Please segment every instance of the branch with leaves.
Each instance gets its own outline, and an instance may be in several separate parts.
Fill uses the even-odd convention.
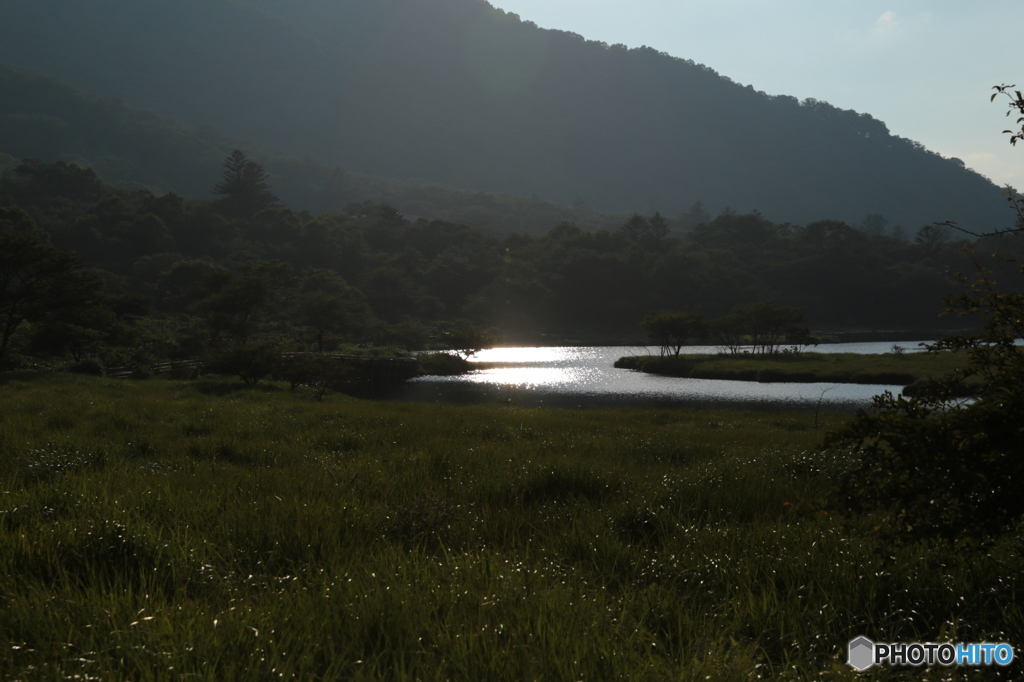
[[[1009,106],[1005,116],[1010,117],[1016,115],[1015,125],[1020,126],[1020,130],[1012,129],[1003,130],[1004,134],[1011,135],[1010,142],[1014,147],[1019,140],[1024,140],[1024,97],[1021,90],[1015,90],[1016,85],[1003,85],[992,86],[995,91],[990,98],[990,102],[1001,96],[1005,96],[1009,101]],[[976,232],[959,226],[951,221],[942,224],[977,238],[1019,233],[1024,232],[1024,197],[1017,193],[1012,186],[1007,185],[1004,192],[1012,210],[1017,216],[1013,227],[985,232]]]
[[[1013,90],[1016,85],[1005,85],[992,86],[996,92],[991,95],[990,101],[994,101],[998,96],[1003,95],[1010,101],[1010,106],[1006,114],[1007,118],[1013,115],[1015,109],[1020,116],[1016,119],[1016,125],[1021,126],[1020,131],[1010,130],[1002,131],[1006,134],[1011,134],[1010,145],[1015,145],[1018,140],[1024,140],[1024,97],[1020,90]]]

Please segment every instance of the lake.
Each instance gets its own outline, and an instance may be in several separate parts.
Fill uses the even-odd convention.
[[[612,367],[614,362],[622,356],[658,354],[657,347],[621,346],[617,347],[560,347],[498,348],[482,351],[472,360],[490,363],[503,363],[501,367],[475,371],[465,375],[449,377],[430,376],[410,380],[387,398],[397,400],[464,404],[499,403],[533,406],[584,408],[613,406],[630,407],[730,407],[776,410],[815,410],[820,402],[823,410],[851,412],[870,404],[872,396],[888,390],[899,394],[902,386],[810,383],[762,383],[665,377]],[[884,353],[892,350],[893,342],[829,344],[816,347],[817,352],[838,353]],[[682,353],[717,353],[718,346],[692,346],[683,349]],[[917,342],[900,342],[900,346],[910,352],[920,350]]]

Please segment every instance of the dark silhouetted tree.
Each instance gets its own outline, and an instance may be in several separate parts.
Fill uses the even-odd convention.
[[[687,340],[703,337],[707,332],[707,326],[703,318],[699,315],[694,313],[677,311],[652,311],[645,316],[641,324],[650,339],[659,344],[662,357],[671,353],[677,357]]]
[[[691,230],[699,225],[711,221],[712,217],[705,208],[702,202],[698,200],[690,207],[690,209],[679,216],[682,224],[682,229],[687,231]]]
[[[668,221],[657,212],[649,219],[634,213],[627,222],[620,227],[620,233],[627,237],[630,241],[650,250],[658,248],[670,234],[671,228]]]
[[[278,199],[271,191],[268,182],[269,176],[261,164],[248,159],[241,150],[236,149],[224,161],[223,179],[215,186],[214,193],[223,197],[222,204],[228,213],[234,217],[249,218],[264,209],[277,205]]]
[[[280,367],[282,355],[281,349],[275,342],[262,342],[244,346],[234,346],[221,349],[215,352],[206,359],[205,366],[206,370],[217,374],[236,375],[240,378],[249,386],[254,386],[264,379],[268,377]]]
[[[647,246],[651,248],[658,248],[671,233],[671,228],[668,222],[658,211],[648,220],[649,229],[645,241]]]
[[[326,333],[352,332],[365,325],[367,320],[371,317],[371,311],[362,294],[334,272],[325,270],[313,270],[305,273],[294,303],[294,318],[296,322],[313,330],[317,353],[324,352]]]
[[[34,225],[26,212],[16,209],[0,209],[0,364],[5,359],[12,335],[25,322],[38,322],[50,319],[64,311],[70,312],[88,308],[98,297],[102,282],[96,275],[82,270],[78,257],[74,253],[56,251],[41,234],[33,230]]]
[[[630,240],[635,243],[639,243],[644,236],[649,232],[650,226],[646,218],[639,214],[634,213],[625,224],[620,227],[620,232]]]
[[[880,214],[868,214],[862,222],[862,226],[865,232],[872,235],[881,235],[885,233],[889,221],[885,217]]]
[[[825,445],[847,447],[856,452],[858,464],[845,478],[832,503],[850,513],[878,512],[882,520],[875,524],[898,539],[909,541],[936,537],[969,541],[970,546],[1016,527],[1024,518],[1024,355],[1014,341],[1024,335],[1024,293],[1001,291],[984,269],[979,279],[964,293],[947,299],[948,311],[984,318],[986,324],[981,332],[964,336],[949,336],[927,347],[932,351],[957,351],[966,358],[966,367],[946,377],[927,383],[910,398],[887,393],[875,397],[872,410],[861,412],[853,422],[831,437]],[[975,388],[972,401],[956,400],[966,382],[972,382]]]
[[[935,253],[946,241],[948,237],[948,229],[943,225],[926,225],[919,229],[915,235],[915,242],[923,248],[929,255]]]
[[[985,321],[982,331],[966,335],[950,335],[927,347],[929,351],[959,352],[967,365],[945,377],[928,382],[911,396],[876,395],[871,411],[861,411],[855,420],[827,440],[826,446],[843,446],[856,453],[857,466],[847,473],[832,503],[847,513],[875,513],[879,518],[875,527],[903,542],[942,538],[956,542],[962,550],[986,546],[1005,532],[1019,535],[1024,517],[1024,354],[1017,342],[1024,334],[1024,293],[1000,289],[990,271],[978,265],[979,277],[971,284],[962,274],[956,277],[967,288],[963,293],[946,298],[947,311]],[[1024,125],[1024,97],[1006,92],[1011,86],[996,86],[997,94],[1005,93],[1022,116],[1016,122]],[[973,389],[971,401],[957,400],[967,385]],[[1009,129],[1011,145],[1024,137],[1024,128],[1018,133]],[[1020,215],[1021,201],[1011,193],[1011,206]],[[989,232],[985,236],[1015,231],[1009,229]],[[919,231],[918,244],[927,244]]]
[[[740,353],[742,345],[751,345],[753,353],[771,355],[778,352],[785,343],[797,344],[814,343],[806,329],[801,326],[805,321],[804,315],[796,308],[778,306],[766,301],[736,308],[729,316],[715,321],[714,329],[721,343],[733,354]]]
[[[471,325],[463,325],[440,333],[438,338],[458,355],[467,360],[481,350],[492,347],[495,341],[486,331]]]
[[[246,345],[280,304],[282,291],[292,284],[291,268],[288,264],[278,261],[260,261],[245,264],[234,271],[222,269],[213,271],[207,278],[204,289],[192,307],[193,311],[204,320],[209,331],[209,342],[214,343],[219,342],[226,333],[242,346]]]

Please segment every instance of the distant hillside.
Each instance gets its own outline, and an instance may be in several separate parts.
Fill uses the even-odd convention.
[[[96,0],[87,3],[37,0],[0,5],[0,60],[60,76],[80,87],[260,143],[357,172],[397,178],[420,178],[462,187],[537,197],[604,210],[679,213],[699,200],[712,211],[757,209],[774,220],[804,223],[825,217],[857,222],[872,212],[912,230],[931,222],[951,219],[986,230],[1009,220],[998,188],[983,177],[908,140],[892,136],[880,120],[820,102],[769,96],[733,82],[707,67],[650,50],[610,46],[564,32],[543,30],[478,0],[149,0]]]
[[[617,227],[625,218],[523,197],[471,191],[426,182],[394,181],[343,171],[317,160],[263,152],[257,145],[225,135],[208,126],[192,129],[171,118],[131,108],[118,100],[85,94],[56,79],[0,64],[0,172],[13,169],[21,158],[71,161],[94,169],[110,182],[139,184],[197,198],[211,198],[211,190],[220,177],[222,160],[235,148],[241,148],[263,163],[272,176],[274,191],[292,208],[321,212],[342,210],[347,204],[370,200],[389,203],[407,214],[477,223],[506,231],[545,232],[563,220],[591,228]]]

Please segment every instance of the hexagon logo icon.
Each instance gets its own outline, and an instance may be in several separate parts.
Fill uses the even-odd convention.
[[[848,648],[848,664],[858,671],[863,671],[870,667],[874,664],[874,643],[870,640],[863,636],[860,636],[850,642]]]

